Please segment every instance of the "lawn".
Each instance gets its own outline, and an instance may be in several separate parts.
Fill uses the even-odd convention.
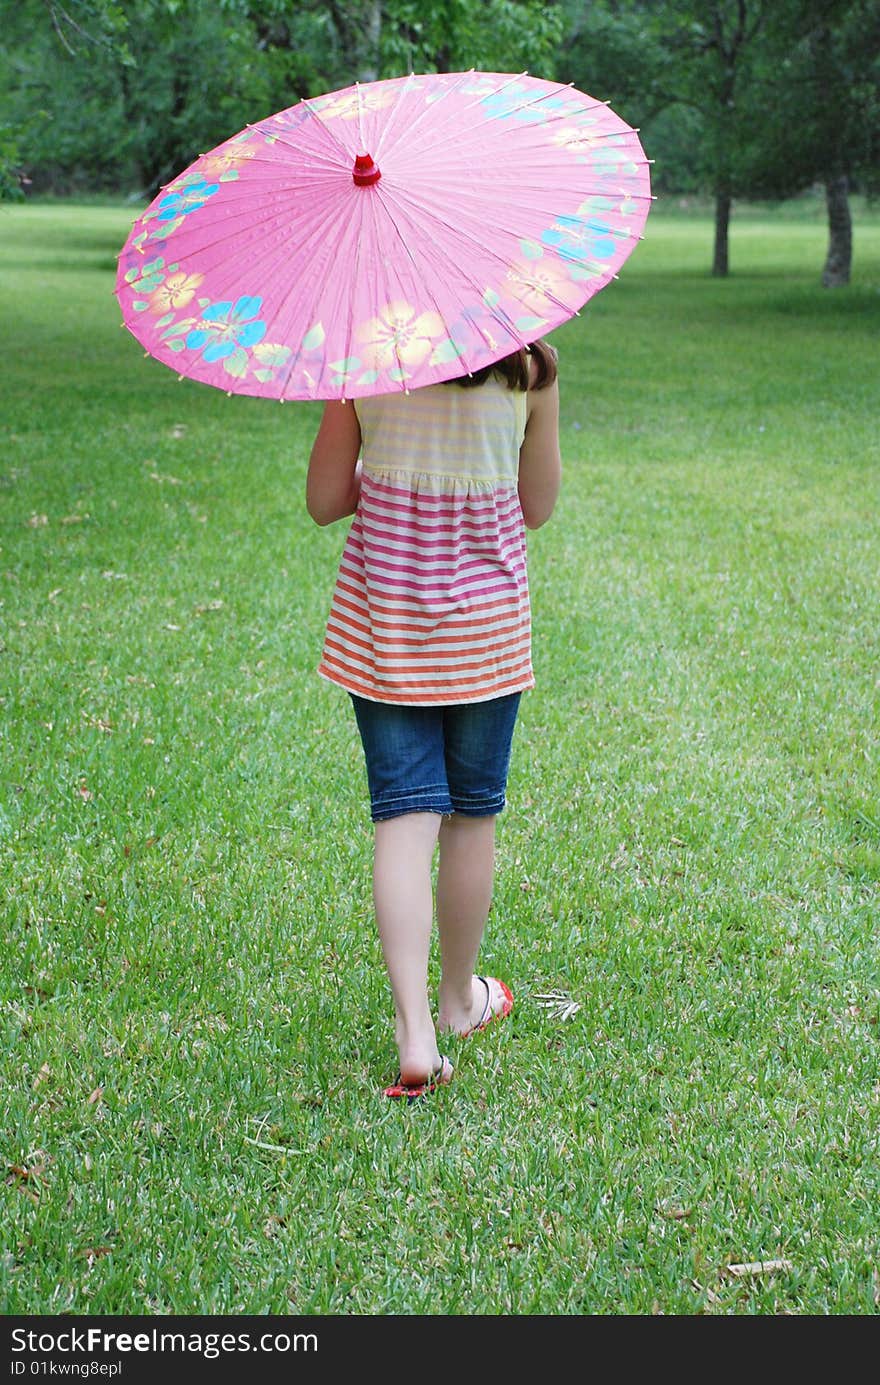
[[[709,278],[710,219],[659,208],[622,278],[554,337],[562,358],[564,491],[554,520],[529,538],[538,688],[523,699],[483,964],[513,986],[514,1016],[452,1049],[456,1079],[433,1100],[404,1109],[380,1096],[396,1069],[389,1003],[370,906],[371,833],[359,742],[346,697],[314,674],[344,525],[318,531],[304,514],[304,477],[318,407],[233,398],[173,377],[120,330],[112,273],[133,212],[120,206],[0,207],[0,272],[7,333],[0,414],[0,882],[3,934],[0,1309],[8,1313],[303,1313],[314,1314],[877,1313],[880,1300],[880,991],[878,987],[880,463],[877,414],[880,218],[859,220],[852,287],[822,291],[823,225],[815,219],[752,215],[733,225],[731,279]]]

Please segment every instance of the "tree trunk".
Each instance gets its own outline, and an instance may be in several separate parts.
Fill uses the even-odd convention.
[[[380,59],[381,55],[382,7],[381,0],[372,0],[367,7],[364,26],[367,52],[359,66],[358,80],[365,83],[376,81],[379,77]]]
[[[826,178],[826,198],[828,215],[829,241],[827,256],[822,275],[822,286],[827,287],[846,286],[850,281],[852,254],[852,224],[848,193],[848,180],[845,174],[832,174]]]
[[[716,192],[715,207],[715,232],[712,274],[716,277],[727,277],[729,269],[729,225],[732,200],[729,191],[724,190]]]

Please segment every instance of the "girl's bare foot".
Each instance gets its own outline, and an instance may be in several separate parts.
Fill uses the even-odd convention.
[[[441,1032],[451,1032],[463,1037],[488,1023],[493,1019],[510,1013],[513,1005],[512,995],[504,983],[493,977],[485,977],[474,975],[471,979],[471,995],[463,999],[445,996],[441,990],[438,1025]]]
[[[436,1073],[441,1064],[441,1056],[435,1042],[432,1048],[418,1047],[399,1047],[399,1060],[400,1082],[405,1085],[418,1085],[429,1081],[432,1075]]]
[[[399,1015],[395,1025],[395,1036],[399,1059],[399,1081],[406,1085],[427,1083],[440,1066],[441,1060],[433,1024],[428,1016],[426,1023],[407,1028]]]
[[[453,1068],[449,1059],[444,1055],[440,1057],[437,1065],[427,1079],[417,1082],[405,1082],[401,1077],[391,1086],[385,1089],[385,1096],[391,1098],[404,1099],[409,1102],[431,1094],[441,1085],[446,1085],[452,1080]]]

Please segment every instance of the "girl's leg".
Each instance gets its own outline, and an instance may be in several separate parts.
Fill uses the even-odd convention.
[[[441,1030],[465,1031],[478,1023],[486,1004],[486,986],[473,974],[490,907],[494,875],[495,815],[469,816],[457,813],[444,819],[439,833],[440,851],[437,885],[437,915],[442,967],[439,995],[439,1026]]]
[[[433,904],[431,878],[432,860],[441,819],[436,812],[413,812],[375,823],[374,898],[380,938],[394,998],[401,1079],[405,1084],[425,1081],[438,1066],[440,1059],[427,991],[427,970],[432,926]]]
[[[473,973],[489,910],[493,888],[496,814],[503,809],[512,738],[520,700],[519,692],[483,702],[447,708],[444,720],[444,753],[451,800],[455,811],[443,824],[440,834],[440,861],[437,886],[437,912],[441,946],[442,970],[439,1001],[439,1028],[465,1032],[479,1022],[488,1001],[492,1011],[499,1012],[504,999],[499,986],[493,988],[498,994],[486,996],[486,986]]]

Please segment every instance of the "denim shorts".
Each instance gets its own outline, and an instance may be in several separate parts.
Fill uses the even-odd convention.
[[[518,692],[486,701],[442,706],[414,706],[371,701],[351,694],[365,755],[373,822],[413,812],[458,813],[470,816],[491,816],[503,810],[513,731],[521,696]]]

